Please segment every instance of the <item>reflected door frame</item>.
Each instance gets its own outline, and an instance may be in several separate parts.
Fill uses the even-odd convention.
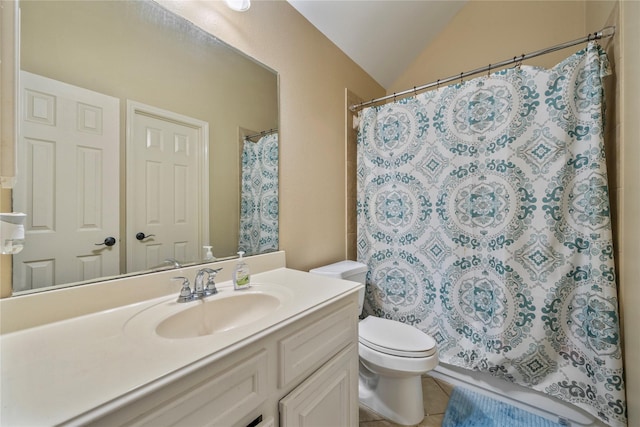
[[[126,246],[127,272],[147,270],[161,265],[166,258],[174,258],[181,262],[201,260],[202,245],[209,245],[209,123],[194,118],[127,99],[126,138],[127,167],[126,212]],[[148,120],[157,122],[159,128],[165,125],[169,128],[182,126],[190,135],[174,135],[172,140],[159,141],[147,130],[144,136],[135,127]],[[149,149],[177,155],[177,160],[171,164],[159,165],[156,160],[151,161],[136,148],[136,142],[144,145],[143,151]],[[186,236],[180,241],[167,234],[167,226],[178,227],[186,226],[185,221],[197,228],[197,241]],[[167,175],[154,183],[153,177],[156,172]],[[137,176],[144,179],[134,187],[130,182],[141,181],[133,178]],[[141,240],[135,236],[140,233],[153,237],[146,237]],[[150,212],[148,204],[154,205],[156,213]],[[182,217],[181,224],[175,225],[178,217]],[[194,200],[192,205],[184,206],[189,200]],[[167,201],[174,211],[169,212]],[[182,185],[187,191],[178,191]],[[175,212],[183,207],[184,212]],[[196,171],[192,170],[194,163]],[[168,198],[173,200],[159,200]]]

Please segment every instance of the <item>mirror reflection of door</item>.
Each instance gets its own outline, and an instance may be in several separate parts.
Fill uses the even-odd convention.
[[[202,245],[208,245],[209,223],[208,206],[208,123],[192,118],[128,100],[127,127],[127,175],[135,179],[127,179],[127,271],[132,272],[150,269],[161,266],[165,260],[172,258],[180,262],[201,259]]]
[[[19,291],[88,280],[119,274],[119,128],[119,99],[23,71],[20,74],[20,132],[18,148],[19,167],[17,185],[13,194],[13,210],[27,214],[25,229],[26,238],[24,250],[13,257],[13,291]]]

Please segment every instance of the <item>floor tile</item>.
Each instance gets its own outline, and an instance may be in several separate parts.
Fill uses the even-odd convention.
[[[449,397],[432,377],[424,376],[422,382],[423,396],[424,400],[425,412],[427,415],[436,414],[443,414],[446,410],[449,398]]]
[[[441,427],[444,416],[444,414],[433,414],[435,415],[430,415],[425,417],[423,421],[419,425],[418,427]]]
[[[450,396],[453,390],[454,386],[446,382],[439,379],[433,378],[440,387],[447,395],[448,396]]]
[[[362,405],[360,405],[359,412],[359,418],[361,426],[363,422],[380,420],[384,419],[380,415],[374,412],[368,408]]]

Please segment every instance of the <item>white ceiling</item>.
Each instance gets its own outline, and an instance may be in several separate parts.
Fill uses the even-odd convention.
[[[467,0],[286,0],[319,30],[385,88],[389,87],[411,64],[416,58],[448,23],[461,7],[465,4]]]

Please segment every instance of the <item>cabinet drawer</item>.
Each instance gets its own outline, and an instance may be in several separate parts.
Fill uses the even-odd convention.
[[[232,365],[209,373],[203,370],[144,398],[110,416],[103,418],[92,425],[99,426],[148,426],[152,427],[169,426],[233,426],[266,401],[268,396],[267,371],[268,356],[266,351],[262,350]]]
[[[310,373],[332,357],[351,342],[357,342],[357,307],[353,304],[348,304],[325,316],[313,323],[280,340],[278,345],[279,355],[279,375],[278,384],[280,388],[287,387],[293,381]]]

